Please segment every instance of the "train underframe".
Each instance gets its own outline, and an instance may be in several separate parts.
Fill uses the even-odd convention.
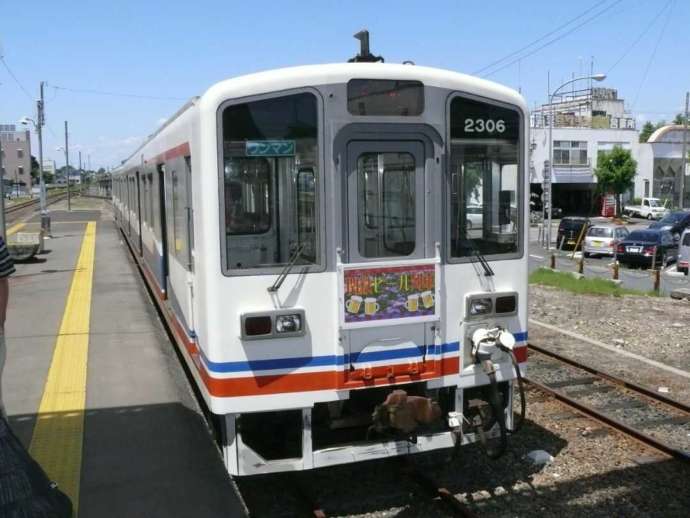
[[[316,403],[313,407],[289,410],[239,414],[228,414],[220,416],[222,452],[229,474],[241,476],[302,470],[445,449],[450,451],[463,445],[490,440],[499,434],[498,426],[481,417],[486,415],[487,385],[462,388],[458,386],[429,389],[426,382],[371,388],[350,391],[347,399],[324,403]],[[393,429],[381,431],[375,429],[373,416],[382,403],[396,390],[404,390],[408,396],[428,399],[441,409],[439,418],[419,426],[412,432]],[[512,428],[513,385],[509,378],[496,384],[501,397],[505,422],[508,429]]]

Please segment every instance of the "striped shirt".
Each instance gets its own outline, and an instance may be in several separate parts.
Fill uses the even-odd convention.
[[[5,278],[15,272],[14,264],[12,259],[9,254],[6,244],[2,237],[0,235],[0,279]]]

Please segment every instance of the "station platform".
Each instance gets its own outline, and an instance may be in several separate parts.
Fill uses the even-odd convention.
[[[44,252],[25,264],[18,264],[10,282],[10,299],[6,325],[7,359],[2,380],[2,394],[11,427],[60,488],[70,496],[79,517],[239,517],[247,514],[233,482],[227,474],[176,353],[161,324],[126,246],[113,222],[109,202],[97,199],[77,198],[68,213],[64,202],[51,207],[52,239],[46,240]],[[40,226],[37,215],[21,226],[23,232]]]

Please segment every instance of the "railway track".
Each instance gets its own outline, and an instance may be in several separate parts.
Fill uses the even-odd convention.
[[[577,411],[621,432],[644,444],[681,461],[690,463],[690,406],[632,382],[620,378],[537,345],[530,342],[530,374],[525,380],[537,389],[554,397]]]
[[[6,223],[13,223],[20,219],[23,216],[34,211],[34,209],[38,207],[40,202],[39,198],[34,199],[19,203],[5,208]],[[67,193],[58,193],[60,194],[49,195],[46,199],[46,205],[50,205],[67,198]]]

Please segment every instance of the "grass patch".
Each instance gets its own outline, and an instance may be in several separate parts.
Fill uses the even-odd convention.
[[[540,268],[529,275],[529,283],[545,286],[550,286],[574,293],[580,294],[609,295],[617,297],[624,295],[651,296],[658,296],[654,291],[646,292],[624,288],[609,280],[598,278],[583,278],[579,279],[566,272],[556,272],[546,268]]]

